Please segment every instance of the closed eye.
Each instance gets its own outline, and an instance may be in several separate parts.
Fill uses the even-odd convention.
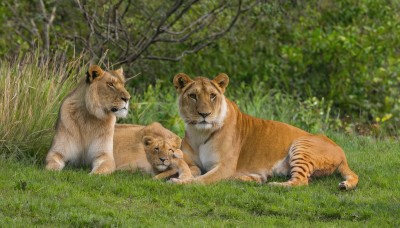
[[[196,94],[192,93],[193,94],[189,94],[189,97],[195,100],[197,100],[197,98]]]
[[[115,87],[113,83],[111,82],[107,82],[107,86],[114,89]]]
[[[210,99],[213,100],[216,98],[216,94],[212,93],[211,95],[210,93]]]

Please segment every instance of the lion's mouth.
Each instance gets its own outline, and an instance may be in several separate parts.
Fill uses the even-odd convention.
[[[113,107],[112,109],[111,107],[111,112],[117,112],[121,110],[128,110],[126,109],[128,108],[124,107],[120,109],[116,108],[118,107]]]
[[[202,121],[188,121],[187,123],[191,125],[195,125],[200,124],[201,125],[208,124],[210,123],[204,120]]]
[[[127,116],[128,112],[128,111],[127,107],[117,108],[118,107],[113,107],[109,110],[117,117],[123,118]]]

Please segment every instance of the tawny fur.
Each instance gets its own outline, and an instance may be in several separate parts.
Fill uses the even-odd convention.
[[[310,177],[328,175],[338,170],[345,180],[338,185],[342,189],[354,189],[358,182],[358,176],[349,168],[343,150],[331,140],[322,135],[313,135],[291,125],[275,121],[265,120],[250,116],[241,112],[235,103],[225,97],[224,93],[229,81],[228,75],[221,74],[212,80],[202,77],[193,79],[182,73],[174,76],[174,85],[179,95],[179,112],[186,125],[186,129],[181,148],[206,174],[195,178],[184,180],[173,180],[178,183],[198,183],[207,184],[230,178],[246,181],[266,182],[268,177],[279,175],[291,176],[289,181],[281,183],[270,183],[274,185],[288,186],[307,185]]]
[[[128,111],[128,101],[131,97],[124,87],[124,78],[122,69],[108,72],[104,71],[98,66],[92,65],[89,69],[87,76],[80,81],[76,89],[71,92],[63,101],[60,109],[56,127],[56,132],[50,149],[46,158],[46,169],[51,170],[62,170],[67,162],[77,164],[92,164],[92,169],[91,173],[100,174],[108,174],[114,171],[115,165],[113,154],[113,143],[114,127],[117,117],[125,117]]]
[[[200,170],[188,156],[184,156],[183,159],[171,158],[168,157],[170,152],[178,150],[181,144],[181,139],[177,135],[165,128],[159,123],[155,122],[147,126],[124,124],[118,124],[115,126],[114,141],[114,156],[117,170],[140,171],[155,176],[155,179],[166,178],[180,172],[184,173],[180,178],[188,178],[192,177],[192,173],[197,176],[200,175]],[[158,148],[158,153],[154,153],[154,148]],[[190,176],[189,177],[187,171],[189,171]],[[180,164],[182,162],[185,164]]]

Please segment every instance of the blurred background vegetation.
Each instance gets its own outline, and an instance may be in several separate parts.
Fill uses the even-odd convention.
[[[176,95],[171,83],[173,76],[180,71],[193,76],[215,77],[220,72],[226,72],[231,78],[227,96],[238,103],[243,110],[253,115],[287,122],[314,132],[320,132],[329,129],[380,137],[398,137],[400,132],[400,2],[396,0],[299,0],[283,1],[239,0],[225,1],[197,0],[155,1],[133,0],[81,0],[69,1],[51,0],[45,1],[5,0],[0,3],[0,57],[2,72],[0,85],[2,109],[14,101],[7,98],[4,91],[10,91],[6,71],[13,77],[20,75],[19,83],[28,83],[20,73],[15,74],[23,65],[31,67],[38,80],[50,80],[61,88],[64,83],[69,89],[74,81],[65,79],[87,67],[88,63],[101,63],[103,67],[112,69],[122,66],[128,77],[139,74],[128,86],[133,95],[131,115],[125,122],[144,124],[157,120],[182,135],[183,127],[176,110]],[[52,100],[52,112],[56,114],[60,99],[52,93],[46,93]],[[55,120],[50,117],[43,128],[51,127]],[[3,117],[0,130],[5,129],[4,123],[11,120]],[[51,72],[47,74],[36,69]],[[37,96],[36,102],[41,102]]]

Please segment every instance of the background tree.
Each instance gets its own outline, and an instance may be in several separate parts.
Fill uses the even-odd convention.
[[[23,0],[5,0],[0,3],[0,55],[6,58],[33,50],[39,50],[44,55],[60,52],[65,53],[64,58],[73,59],[80,53],[86,53],[87,60],[96,62],[106,53],[110,63],[124,66],[128,75],[141,73],[141,77],[131,81],[130,85],[139,94],[148,89],[148,84],[170,86],[171,77],[178,72],[185,72],[191,75],[213,76],[223,71],[231,76],[231,87],[247,88],[250,94],[267,93],[277,91],[285,93],[314,109],[315,113],[323,113],[316,106],[323,103],[332,118],[338,119],[335,128],[356,128],[379,129],[383,127],[396,135],[400,130],[400,45],[400,3],[395,0],[318,0],[274,1],[252,0],[153,1],[135,0],[76,0],[72,1],[44,0],[33,1]]]
[[[149,1],[97,0],[53,1],[5,1],[5,6],[10,12],[7,27],[12,29],[19,38],[19,47],[23,42],[22,49],[31,49],[38,48],[46,54],[61,48],[67,50],[73,47],[73,55],[77,52],[89,52],[91,59],[99,59],[105,52],[109,52],[108,57],[116,64],[130,64],[139,59],[178,61],[187,54],[195,53],[213,43],[231,30],[241,15],[253,8],[259,1],[255,0],[245,1],[240,0],[202,1],[197,0]]]

